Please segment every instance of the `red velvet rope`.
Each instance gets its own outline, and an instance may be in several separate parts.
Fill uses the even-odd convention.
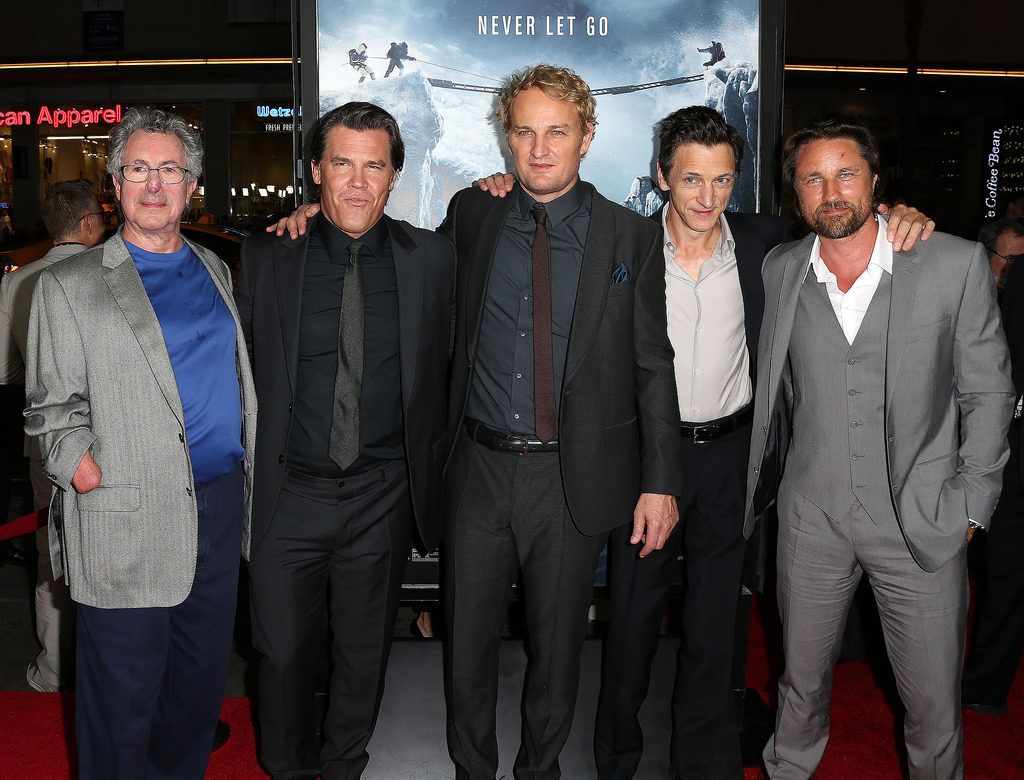
[[[10,539],[22,535],[32,533],[46,524],[48,515],[48,507],[23,516],[7,523],[0,525],[0,541]]]

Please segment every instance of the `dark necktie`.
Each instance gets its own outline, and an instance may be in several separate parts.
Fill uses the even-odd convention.
[[[355,239],[348,246],[349,264],[344,277],[339,330],[339,349],[334,394],[334,403],[329,450],[329,457],[343,470],[349,467],[359,455],[360,443],[359,421],[362,371],[363,367],[364,309],[362,274],[359,253],[364,245]]]
[[[551,257],[549,236],[546,227],[547,214],[543,204],[535,204],[531,209],[536,225],[532,248],[533,328],[534,382],[534,409],[536,433],[541,442],[548,443],[556,438],[556,420],[554,400],[551,318]]]

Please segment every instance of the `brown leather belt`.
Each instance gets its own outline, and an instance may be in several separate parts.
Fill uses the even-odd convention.
[[[524,455],[529,453],[552,452],[557,452],[559,448],[558,441],[553,441],[545,444],[541,441],[506,432],[497,431],[474,419],[466,418],[464,425],[465,429],[470,437],[477,442],[495,451],[519,454]]]
[[[752,422],[753,414],[753,402],[729,416],[702,423],[680,422],[681,435],[685,438],[692,438],[694,443],[701,444],[710,442],[736,430]]]

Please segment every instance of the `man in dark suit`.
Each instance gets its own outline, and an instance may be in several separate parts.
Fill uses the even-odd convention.
[[[611,609],[595,735],[595,754],[601,778],[632,778],[644,753],[639,711],[645,699],[665,605],[680,550],[684,553],[683,641],[679,649],[672,712],[671,764],[674,777],[731,778],[743,776],[738,736],[729,693],[735,619],[745,548],[742,532],[745,471],[750,434],[756,345],[764,302],[760,269],[765,253],[785,238],[783,220],[771,215],[726,213],[743,153],[744,139],[718,112],[702,105],[676,111],[659,124],[658,178],[661,189],[669,193],[669,202],[655,217],[665,230],[664,254],[669,336],[675,352],[675,375],[679,401],[682,456],[676,467],[685,478],[678,502],[682,519],[663,548],[641,559],[625,528],[612,531],[609,546],[609,586]]]
[[[1003,326],[1009,349],[1012,375],[1017,401],[1008,436],[1010,455],[1003,472],[1000,500],[993,515],[990,531],[981,538],[984,566],[971,650],[963,677],[962,701],[965,707],[986,715],[1006,715],[1007,699],[1020,663],[1024,641],[1024,533],[1024,469],[1021,458],[1022,435],[1021,399],[1024,394],[1024,223],[1016,219],[1000,219],[984,225],[978,237],[988,253],[990,265],[997,282]]]
[[[449,511],[445,557],[449,641],[446,660],[450,750],[460,778],[494,778],[498,765],[495,719],[498,647],[511,589],[521,571],[530,653],[523,699],[522,743],[515,764],[516,778],[558,778],[558,756],[569,732],[577,692],[579,660],[597,557],[611,529],[633,519],[632,542],[644,541],[642,555],[661,547],[678,518],[673,496],[680,492],[678,413],[666,327],[661,233],[656,224],[609,202],[579,178],[579,163],[590,145],[596,123],[594,101],[585,82],[568,69],[539,65],[513,75],[501,93],[499,111],[520,184],[502,201],[472,187],[454,196],[442,230],[454,240],[459,260],[457,324],[452,369],[450,428],[457,436],[446,474]]]
[[[447,365],[450,353],[455,268],[452,247],[445,237],[384,216],[384,208],[404,161],[404,147],[395,118],[374,104],[350,102],[322,116],[312,142],[312,176],[321,189],[322,213],[300,239],[259,234],[246,241],[236,297],[252,358],[258,400],[263,411],[258,426],[251,576],[254,644],[264,657],[260,667],[261,760],[272,776],[357,778],[368,763],[367,747],[378,712],[403,570],[415,524],[423,550],[433,549],[441,535],[441,472],[449,441],[445,426]],[[333,634],[333,671],[322,745],[317,744],[313,671],[329,621]]]

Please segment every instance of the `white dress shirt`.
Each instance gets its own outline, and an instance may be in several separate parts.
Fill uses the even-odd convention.
[[[818,282],[824,284],[830,301],[848,343],[852,344],[857,334],[883,273],[892,273],[893,255],[892,244],[886,239],[887,224],[876,217],[877,235],[868,266],[845,293],[839,289],[836,276],[829,270],[820,255],[820,238],[815,236],[810,255],[810,265]]]
[[[663,213],[666,240],[664,245],[668,333],[675,354],[674,365],[681,421],[703,423],[733,414],[749,403],[752,397],[752,390],[745,330],[744,309],[735,253],[735,242],[724,216],[720,217],[722,232],[712,254],[702,265],[696,280],[675,262],[675,247],[669,238],[665,214]]]

